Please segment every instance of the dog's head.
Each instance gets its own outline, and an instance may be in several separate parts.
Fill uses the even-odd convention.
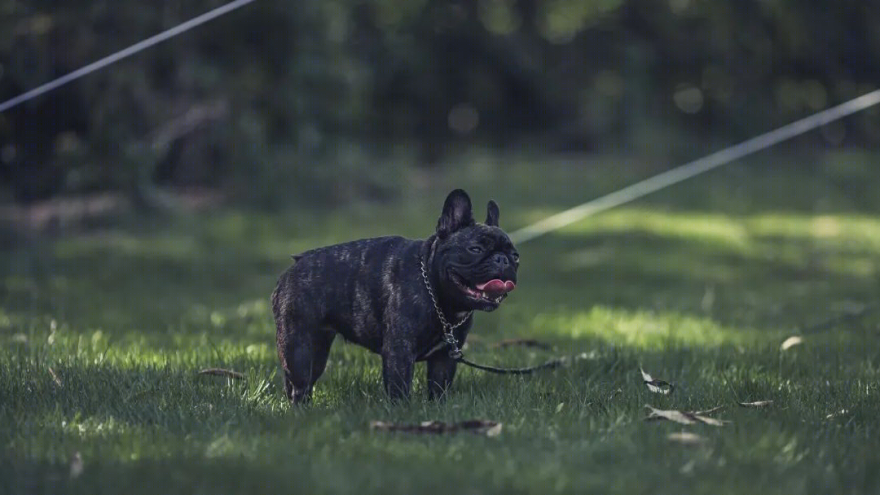
[[[445,303],[470,310],[492,311],[497,308],[510,291],[516,286],[519,255],[508,236],[499,226],[499,207],[493,200],[488,202],[486,223],[475,223],[470,198],[463,190],[458,189],[451,192],[448,196],[437,224],[435,252],[432,267],[439,280],[439,298]]]

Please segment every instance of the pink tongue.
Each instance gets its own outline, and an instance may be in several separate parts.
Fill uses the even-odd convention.
[[[476,288],[481,291],[492,293],[506,293],[515,290],[515,283],[512,281],[503,281],[499,279],[494,279],[484,283],[476,285]]]

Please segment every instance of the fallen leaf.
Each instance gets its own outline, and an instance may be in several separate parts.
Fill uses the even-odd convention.
[[[649,414],[644,420],[658,420],[663,419],[682,424],[689,425],[699,423],[715,426],[723,426],[724,421],[704,416],[690,412],[686,412],[677,410],[662,410],[654,408],[649,405],[644,406],[649,410]]]
[[[501,423],[493,421],[481,420],[469,420],[456,423],[449,423],[438,421],[426,421],[419,424],[399,424],[380,421],[373,421],[369,424],[371,429],[380,431],[413,433],[424,434],[447,434],[465,431],[477,434],[483,434],[490,437],[494,437],[500,435],[502,427]]]
[[[246,375],[242,373],[230,370],[223,369],[219,368],[208,368],[199,371],[198,374],[203,375],[224,376],[233,379],[246,379]]]
[[[780,346],[780,351],[785,351],[795,346],[799,345],[803,343],[803,338],[799,336],[792,336],[785,339]]]
[[[564,402],[560,402],[557,406],[555,412],[557,413],[561,412],[564,407],[565,403]]]
[[[59,388],[63,388],[63,384],[62,382],[52,367],[49,367],[48,370],[52,378],[55,383]]]
[[[738,404],[743,407],[752,408],[762,408],[767,407],[773,404],[773,400],[762,400],[764,401],[746,402],[739,402]]]
[[[495,426],[491,427],[485,431],[485,433],[487,437],[496,437],[500,435],[502,430],[502,423],[497,423]]]
[[[693,471],[696,464],[696,460],[692,459],[689,461],[684,465],[680,468],[679,472],[682,474],[691,474]]]
[[[646,406],[649,410],[649,415],[644,419],[649,420],[653,420],[664,419],[687,425],[694,424],[698,422],[694,415],[676,410],[662,410],[656,409],[650,406]]]
[[[674,389],[674,385],[663,380],[655,379],[647,372],[640,368],[643,381],[647,387],[651,392],[666,395],[670,394]]]
[[[700,435],[690,432],[674,432],[667,435],[667,440],[685,445],[694,446],[702,445],[706,443],[706,439]]]
[[[79,477],[82,473],[84,469],[84,464],[80,452],[76,452],[70,462],[70,469],[69,473],[71,478],[75,478]]]
[[[691,413],[693,416],[695,418],[702,423],[714,426],[722,426],[730,421],[721,420]]]
[[[700,411],[696,411],[692,412],[692,414],[699,415],[704,415],[711,414],[720,410],[724,408],[724,406],[719,406],[706,410]]]
[[[846,409],[840,409],[842,410],[828,414],[825,419],[828,420],[835,418],[835,417],[845,415],[849,413],[850,412]]]

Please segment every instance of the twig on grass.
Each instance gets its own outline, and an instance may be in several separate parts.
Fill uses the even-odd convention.
[[[497,342],[491,345],[491,348],[495,349],[499,349],[516,346],[536,348],[547,350],[553,349],[551,345],[533,338],[512,338],[510,339],[505,339]]]
[[[246,380],[246,375],[242,373],[231,370],[224,369],[220,368],[206,368],[208,369],[203,369],[198,372],[199,375],[203,375],[224,376],[228,378],[235,379]]]
[[[711,414],[720,410],[724,408],[724,406],[717,406],[715,407],[707,410],[697,411],[693,412],[693,414],[700,415],[706,415]]]
[[[468,420],[457,423],[449,423],[438,421],[427,421],[417,424],[403,424],[391,423],[380,421],[374,421],[370,422],[370,429],[378,431],[415,433],[420,434],[447,434],[465,431],[476,434],[484,434],[490,437],[498,436],[501,432],[502,424],[498,422],[485,420]]]

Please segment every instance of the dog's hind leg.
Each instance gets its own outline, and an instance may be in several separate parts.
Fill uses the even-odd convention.
[[[278,352],[281,362],[284,375],[285,394],[292,404],[309,402],[314,385],[325,369],[329,353],[335,334],[331,329],[314,324],[308,324],[293,318],[285,318],[279,325],[277,338]]]

